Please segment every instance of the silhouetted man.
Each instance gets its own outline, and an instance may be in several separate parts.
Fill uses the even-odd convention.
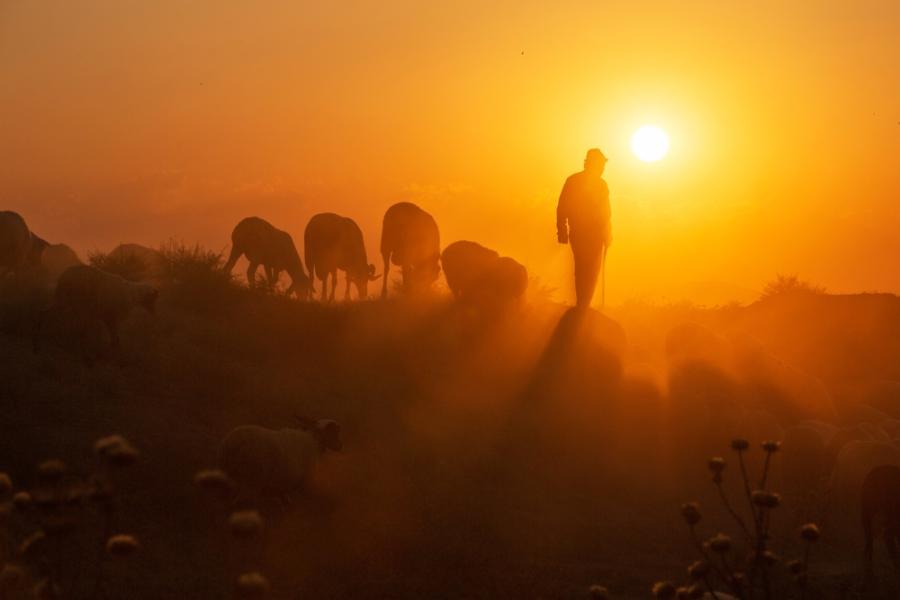
[[[571,176],[566,180],[559,199],[557,213],[557,230],[559,244],[571,243],[574,257],[575,269],[576,305],[584,309],[590,306],[594,293],[598,276],[602,267],[605,250],[611,241],[609,191],[603,175],[607,159],[599,149],[589,149],[584,160],[584,170]]]

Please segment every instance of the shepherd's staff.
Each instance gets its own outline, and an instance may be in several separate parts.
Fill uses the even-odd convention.
[[[602,247],[601,254],[601,308],[605,308],[605,263],[608,245],[605,242]]]

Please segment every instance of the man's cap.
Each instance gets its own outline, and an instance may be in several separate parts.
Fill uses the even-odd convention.
[[[596,148],[592,148],[587,151],[585,159],[586,161],[595,160],[601,160],[607,162],[608,160],[606,156],[602,153],[600,149]]]

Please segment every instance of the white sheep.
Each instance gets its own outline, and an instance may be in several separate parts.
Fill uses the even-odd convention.
[[[151,285],[144,283],[130,282],[118,276],[87,265],[77,265],[66,269],[59,278],[51,306],[42,312],[34,335],[34,345],[37,350],[42,323],[49,312],[69,312],[83,327],[99,321],[107,328],[114,348],[119,346],[120,341],[118,331],[119,322],[127,316],[135,306],[141,306],[151,313],[155,312],[155,305],[159,291]]]
[[[275,430],[253,425],[236,427],[223,439],[219,451],[219,465],[237,485],[239,500],[243,494],[252,494],[256,496],[280,496],[302,489],[307,482],[315,465],[325,452],[341,450],[340,425],[335,421],[328,419],[311,420],[302,419],[299,427]]]

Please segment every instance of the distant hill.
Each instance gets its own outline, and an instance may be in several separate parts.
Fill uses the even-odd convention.
[[[723,306],[731,304],[748,304],[758,299],[760,295],[757,291],[727,282],[717,281],[697,281],[678,283],[640,295],[641,300],[652,303],[667,304],[689,302],[695,305],[708,307]]]

